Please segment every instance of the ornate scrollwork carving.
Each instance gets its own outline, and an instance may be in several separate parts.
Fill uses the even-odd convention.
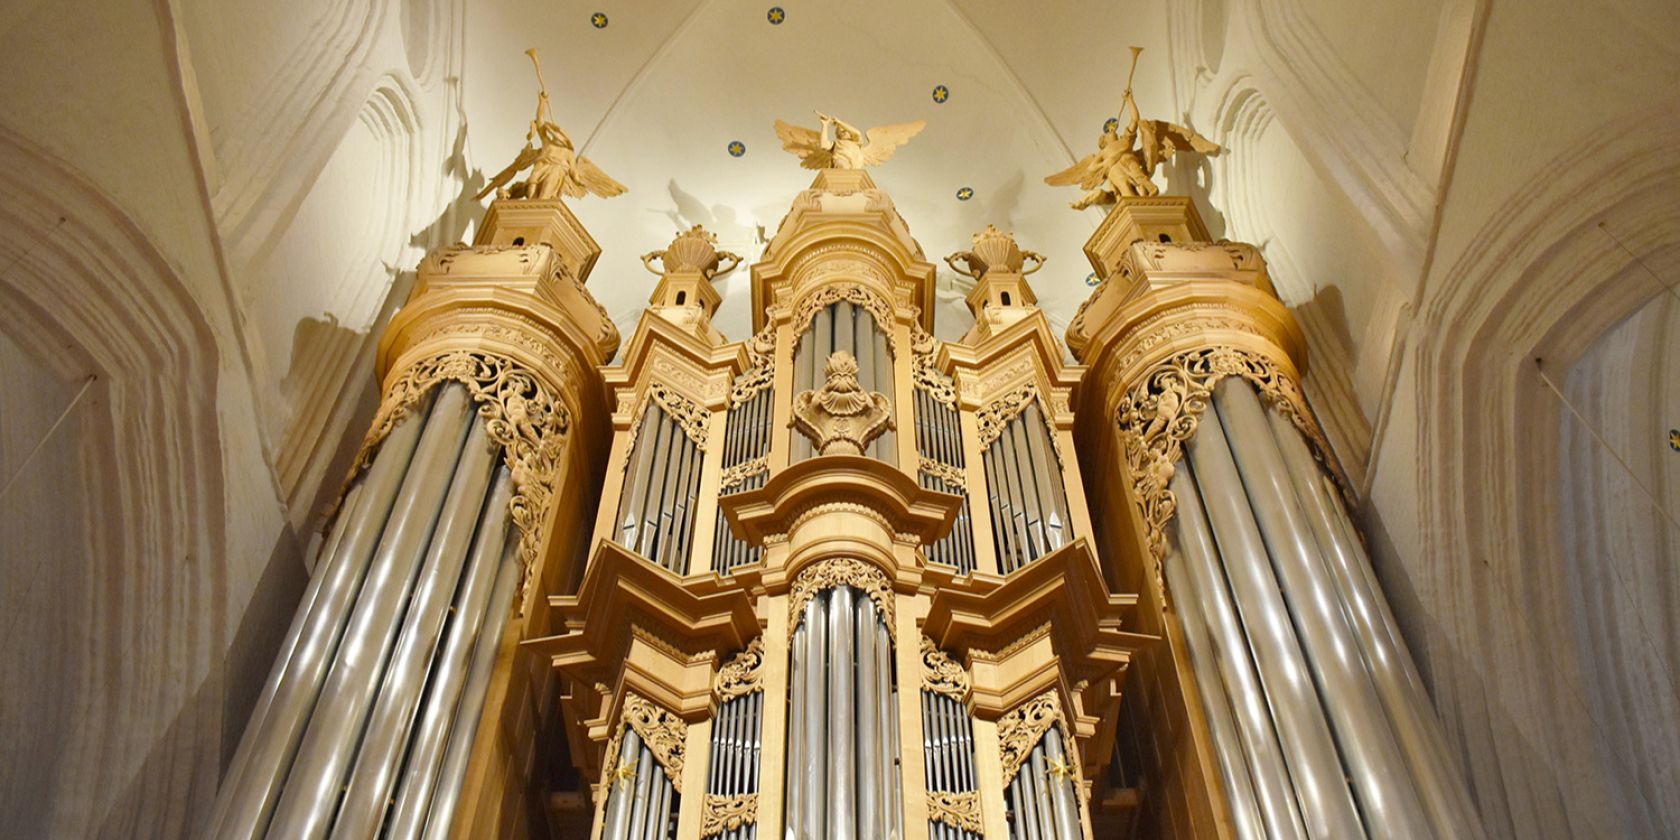
[[[714,680],[713,691],[719,705],[761,689],[763,676],[763,637],[755,637],[740,653],[719,669]]]
[[[794,314],[793,325],[796,333],[803,333],[809,326],[816,313],[831,304],[843,301],[864,307],[875,319],[877,327],[885,334],[894,358],[898,358],[900,350],[892,325],[894,320],[890,304],[867,288],[855,285],[830,285],[819,289],[801,300]]]
[[[1058,696],[1055,690],[1051,689],[1027,701],[998,720],[998,732],[1004,787],[1008,786],[1029,756],[1032,749],[1052,726],[1058,727],[1070,751],[1073,740],[1063,717]]]
[[[776,322],[772,321],[745,342],[745,348],[749,361],[749,367],[733,380],[728,403],[731,408],[741,405],[763,390],[774,384],[775,340]]]
[[[700,830],[701,838],[710,837],[756,823],[758,794],[754,793],[727,796],[708,793],[703,806]]]
[[[928,818],[981,837],[984,833],[984,826],[981,818],[978,795],[976,791],[956,792],[942,792],[928,791],[927,796]]]
[[[749,478],[769,471],[767,454],[740,463],[727,468],[722,471],[720,483],[720,492],[729,490],[743,483]]]
[[[946,653],[938,648],[931,638],[923,635],[920,648],[923,666],[922,689],[948,697],[959,702],[965,702],[970,688],[970,681],[966,671]]]
[[[895,603],[890,581],[884,572],[869,563],[849,558],[831,558],[806,567],[797,576],[790,591],[789,604],[789,638],[801,623],[806,604],[821,591],[841,585],[848,585],[859,590],[875,602],[890,637],[896,638]]]
[[[515,359],[482,350],[453,350],[416,361],[387,386],[382,402],[351,470],[352,477],[369,464],[377,447],[432,387],[445,380],[461,382],[467,389],[492,441],[500,446],[514,487],[509,516],[520,531],[521,581],[515,603],[521,607],[547,531],[544,527],[571,422],[569,411],[535,374]]]
[[[1122,398],[1115,413],[1135,497],[1142,513],[1157,586],[1166,593],[1161,566],[1166,553],[1166,528],[1176,511],[1176,499],[1169,487],[1186,443],[1193,437],[1217,383],[1228,376],[1240,376],[1253,384],[1265,402],[1277,408],[1310,439],[1316,457],[1327,465],[1328,446],[1315,426],[1298,384],[1266,356],[1240,348],[1217,346],[1191,350],[1172,355],[1150,369]]]
[[[938,478],[951,492],[962,493],[966,492],[966,477],[963,469],[942,462],[925,456],[919,456],[918,470]]]
[[[626,692],[622,715],[624,723],[634,730],[667,774],[677,792],[681,794],[683,765],[688,725],[675,715],[657,706],[632,692]]]
[[[936,367],[934,360],[938,340],[924,329],[918,320],[913,320],[911,325],[912,345],[912,379],[914,386],[930,396],[937,402],[953,410],[957,408],[954,382]]]
[[[1035,401],[1039,403],[1040,413],[1046,425],[1050,444],[1059,466],[1066,467],[1052,418],[1054,413],[1045,401],[1036,384],[1028,383],[991,402],[977,412],[975,416],[982,449],[988,447],[1000,437],[1010,422]]]
[[[648,386],[645,397],[638,406],[630,425],[624,459],[619,470],[627,470],[634,455],[636,441],[646,411],[651,404],[658,404],[668,415],[674,419],[700,451],[705,451],[709,432],[711,412],[680,392],[662,383],[654,382]]]

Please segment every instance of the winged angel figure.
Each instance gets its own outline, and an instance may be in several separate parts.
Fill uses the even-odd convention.
[[[858,169],[881,164],[891,157],[895,150],[919,133],[926,125],[924,120],[875,127],[864,133],[845,121],[817,112],[822,125],[817,131],[776,120],[775,131],[784,144],[784,150],[801,157],[801,166],[808,169]]]
[[[1124,93],[1124,107],[1130,111],[1130,117],[1123,129],[1115,124],[1108,127],[1100,138],[1098,151],[1085,157],[1069,168],[1045,178],[1045,183],[1054,186],[1076,185],[1089,192],[1069,205],[1078,211],[1094,205],[1111,205],[1121,196],[1154,196],[1160,192],[1152,180],[1152,173],[1178,151],[1192,151],[1203,154],[1215,154],[1222,148],[1191,129],[1164,120],[1142,120],[1129,86]]]
[[[492,178],[475,198],[480,199],[494,191],[499,198],[550,200],[563,196],[578,198],[590,193],[606,198],[626,193],[627,188],[606,174],[589,159],[576,154],[572,140],[552,119],[548,94],[538,63],[537,72],[540,88],[537,110],[527,134],[527,143],[513,162]],[[527,168],[531,170],[525,180],[509,184],[514,177]],[[537,63],[536,51],[532,49],[526,52]]]

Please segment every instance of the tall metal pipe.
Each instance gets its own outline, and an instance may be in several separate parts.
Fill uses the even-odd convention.
[[[603,782],[608,785],[606,811],[603,823],[602,840],[623,840],[627,837],[629,816],[632,796],[624,783],[616,779],[607,779]],[[634,766],[639,760],[642,748],[639,736],[631,727],[625,727],[617,763],[618,767]]]
[[[1046,778],[1050,783],[1056,821],[1061,836],[1067,840],[1078,840],[1081,836],[1078,805],[1074,779],[1070,770],[1078,764],[1070,749],[1065,749],[1060,731],[1053,726],[1045,735],[1046,759],[1069,769],[1070,774],[1054,780]]]
[[[512,494],[511,472],[504,466],[498,468],[475,533],[474,542],[453,606],[455,613],[433,664],[415,733],[396,791],[387,836],[395,838],[416,837],[422,827],[436,783],[446,742],[466,679],[473,643],[483,624],[497,572],[507,541],[510,518],[509,505]]]
[[[288,633],[290,653],[276,660],[234,758],[206,836],[256,837],[264,830],[283,787],[299,739],[306,726],[356,594],[362,584],[374,550],[386,524],[430,413],[432,401],[429,397],[387,435],[359,482],[360,504],[355,510],[342,512],[335,528],[344,530],[333,555],[320,562],[304,596],[309,607],[296,613]]]
[[[791,637],[790,648],[789,710],[787,716],[785,743],[787,752],[784,791],[787,833],[790,838],[802,838],[804,834],[804,799],[805,733],[804,720],[808,700],[805,688],[807,681],[806,669],[807,641],[807,625],[802,621]]]
[[[819,593],[807,603],[805,626],[807,631],[805,736],[803,776],[806,786],[803,796],[806,837],[821,838],[827,824],[826,810],[828,795],[826,725],[829,717],[827,675],[829,669],[826,624],[826,593]]]
[[[468,675],[451,729],[423,836],[427,840],[441,840],[448,837],[455,809],[458,805],[493,672],[518,587],[521,571],[518,539],[513,539],[506,542],[485,617],[475,640]]]
[[[1318,537],[1337,592],[1354,627],[1364,661],[1372,677],[1435,832],[1439,837],[1480,838],[1484,832],[1458,769],[1452,761],[1423,683],[1375,576],[1368,557],[1331,479],[1319,466],[1298,429],[1274,409],[1266,412],[1294,485]]]
[[[358,838],[372,836],[384,821],[399,763],[408,749],[424,686],[441,636],[450,601],[457,588],[496,463],[497,452],[483,423],[473,422],[432,541],[428,549],[401,628],[349,774],[347,788],[333,823],[333,837]]]
[[[1180,595],[1173,600],[1185,614],[1188,626],[1192,610],[1206,625],[1206,648],[1201,658],[1212,660],[1216,676],[1206,679],[1197,671],[1211,718],[1213,706],[1230,707],[1230,720],[1236,731],[1235,756],[1243,761],[1242,776],[1251,782],[1251,794],[1262,818],[1263,836],[1273,840],[1299,840],[1306,835],[1271,713],[1221,567],[1218,549],[1203,506],[1198,480],[1191,464],[1185,463],[1176,471],[1171,483],[1178,507],[1173,521],[1181,556],[1168,559],[1167,573],[1171,589]],[[1200,668],[1195,642],[1186,627],[1193,667]]]
[[[839,586],[829,591],[828,617],[828,673],[829,689],[828,752],[830,781],[827,832],[828,840],[850,840],[856,833],[856,793],[857,781],[855,747],[855,649],[855,620],[853,596],[854,590],[848,586]]]
[[[285,788],[281,793],[269,831],[282,838],[314,838],[323,835],[329,826],[348,764],[353,754],[399,626],[397,619],[413,586],[423,553],[429,545],[468,431],[470,402],[463,385],[448,383],[439,394],[386,529],[346,625],[342,642],[300,743]]]
[[[864,840],[880,840],[884,829],[884,820],[879,801],[880,791],[881,758],[884,748],[881,732],[880,708],[875,699],[880,691],[879,677],[873,643],[873,628],[877,619],[874,601],[866,596],[856,601],[857,620],[857,694],[859,699],[856,719],[857,765],[862,772],[857,791],[858,836]]]
[[[1265,691],[1309,836],[1316,838],[1361,838],[1367,836],[1343,774],[1341,761],[1292,624],[1229,447],[1217,410],[1203,413],[1199,433],[1188,443],[1189,456],[1222,560]]]
[[[1228,422],[1226,428],[1238,466],[1307,655],[1363,811],[1369,833],[1380,838],[1411,838],[1429,836],[1429,823],[1368,671],[1359,653],[1359,643],[1345,613],[1319,549],[1257,395],[1248,381],[1230,377],[1215,388],[1214,406]]]

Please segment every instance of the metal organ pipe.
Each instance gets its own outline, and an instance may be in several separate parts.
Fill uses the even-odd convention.
[[[1227,378],[1215,388],[1214,404],[1224,420],[1239,470],[1303,644],[1314,677],[1371,834],[1376,837],[1407,838],[1428,836],[1430,829],[1400,749],[1389,726],[1380,699],[1359,653],[1359,646],[1318,549],[1255,391],[1245,379]]]
[[[903,805],[899,799],[898,743],[890,639],[874,602],[861,591],[842,585],[819,592],[807,603],[794,634],[788,738],[787,825],[790,837],[823,840],[842,837],[900,837]],[[876,730],[873,737],[864,736],[868,726]]]
[[[1035,403],[1031,403],[1008,422],[983,454],[988,490],[988,500],[993,516],[993,533],[1001,570],[1006,574],[1064,545],[1072,539],[1071,517],[1059,467],[1055,461],[1055,447],[1043,414]]]

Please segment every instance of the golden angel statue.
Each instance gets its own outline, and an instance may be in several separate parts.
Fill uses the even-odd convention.
[[[535,48],[526,51],[536,66],[540,89],[537,110],[527,134],[527,143],[513,162],[491,179],[475,198],[480,199],[494,191],[499,198],[551,200],[563,195],[576,198],[591,192],[604,198],[623,194],[628,188],[607,175],[589,159],[576,154],[572,140],[552,119],[549,99]],[[514,177],[527,168],[531,171],[524,180],[510,184]]]
[[[1203,154],[1215,154],[1222,148],[1189,128],[1163,120],[1142,120],[1129,82],[1123,94],[1122,112],[1129,110],[1130,116],[1124,127],[1113,125],[1107,127],[1099,139],[1098,151],[1085,157],[1066,170],[1046,177],[1044,182],[1053,186],[1077,185],[1088,192],[1069,206],[1079,210],[1098,204],[1112,204],[1121,196],[1154,196],[1160,192],[1151,177],[1158,167],[1179,151],[1192,151]],[[1133,47],[1133,72],[1141,48]]]
[[[817,111],[822,126],[817,131],[776,120],[775,131],[784,144],[784,150],[799,156],[803,167],[809,169],[858,169],[881,164],[891,157],[895,150],[919,133],[926,125],[924,120],[881,126],[861,132],[853,125]]]

